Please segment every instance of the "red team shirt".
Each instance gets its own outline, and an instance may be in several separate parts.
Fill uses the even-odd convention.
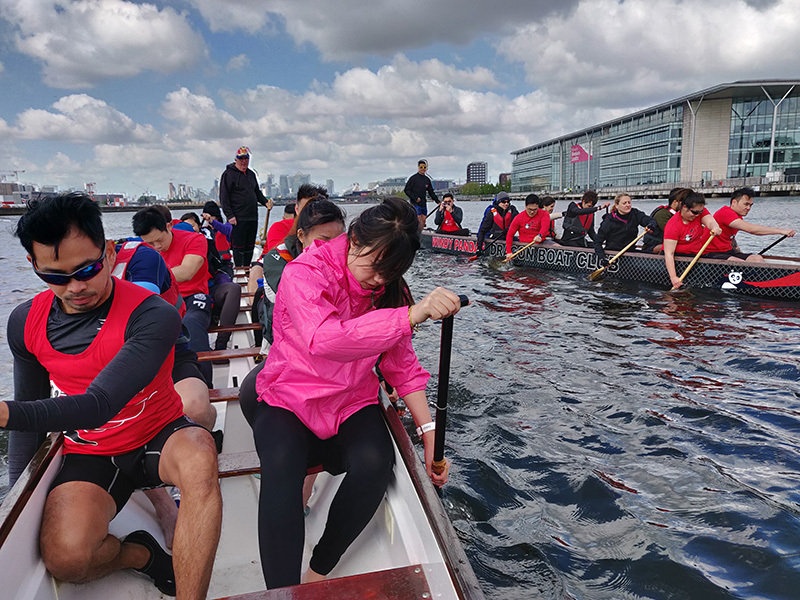
[[[201,233],[172,229],[173,239],[168,250],[161,253],[167,265],[170,269],[181,264],[185,255],[200,255],[204,260],[203,264],[197,272],[190,280],[177,283],[182,296],[188,296],[198,293],[209,294],[208,283],[209,276],[207,264],[207,258],[208,244],[206,238]]]
[[[703,212],[688,224],[684,224],[681,216],[680,211],[671,217],[664,229],[664,240],[668,239],[678,241],[675,253],[691,254],[695,254],[700,251],[703,245],[710,235],[710,232],[701,222],[706,215],[710,215],[710,212],[704,208]]]
[[[519,231],[519,241],[522,243],[530,243],[535,239],[536,235],[540,235],[543,240],[549,235],[551,221],[549,213],[545,210],[539,209],[533,217],[529,217],[526,211],[520,212],[513,220],[508,230],[506,244],[506,252],[510,254],[514,235]]]
[[[722,234],[714,238],[709,246],[709,251],[714,252],[729,252],[733,251],[733,240],[738,230],[730,227],[730,223],[742,217],[735,212],[730,206],[723,206],[714,214],[714,218],[717,222],[722,230]]]

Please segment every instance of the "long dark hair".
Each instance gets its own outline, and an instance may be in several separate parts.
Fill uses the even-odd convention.
[[[302,230],[307,234],[312,229],[317,226],[333,222],[341,222],[344,229],[346,215],[339,206],[328,200],[320,197],[318,197],[308,202],[296,220],[296,230]]]
[[[375,257],[374,266],[376,271],[385,281],[384,292],[375,304],[377,308],[394,308],[413,304],[413,298],[403,276],[412,263],[416,252],[420,247],[419,222],[415,211],[409,203],[397,197],[388,197],[380,204],[369,208],[350,224],[348,234],[350,247],[368,248]]]

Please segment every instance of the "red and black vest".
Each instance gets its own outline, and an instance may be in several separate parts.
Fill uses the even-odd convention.
[[[513,219],[513,216],[510,209],[506,211],[506,214],[502,217],[496,207],[492,207],[491,210],[493,216],[493,220],[496,226],[504,231],[508,229]]]
[[[441,225],[440,230],[444,232],[451,232],[460,231],[461,227],[457,224],[453,217],[451,212],[445,209],[444,211],[443,220]]]
[[[112,274],[119,279],[125,280],[125,275],[127,267],[136,251],[143,242],[135,241],[129,241],[124,243],[117,253],[116,262]],[[170,288],[160,294],[166,301],[177,308],[182,319],[186,312],[186,308],[178,287],[178,284],[170,268],[168,268],[171,283]]]
[[[48,316],[55,297],[50,289],[34,297],[25,325],[25,346],[48,372],[52,386],[59,395],[75,395],[84,393],[103,368],[111,362],[125,343],[125,331],[131,314],[152,292],[132,283],[112,278],[114,286],[112,303],[108,315],[93,341],[87,349],[76,355],[63,354],[53,349],[46,335]],[[181,399],[174,388],[171,375],[175,355],[170,352],[154,379],[128,402],[122,410],[104,425],[96,429],[68,432],[65,436],[63,452],[110,456],[126,453],[140,447],[149,441],[167,424],[183,414]]]
[[[232,261],[232,256],[230,243],[225,235],[218,231],[216,231],[215,240],[215,245],[219,253],[221,258],[225,261]]]

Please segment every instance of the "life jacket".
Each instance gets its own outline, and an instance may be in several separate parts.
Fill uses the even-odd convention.
[[[124,243],[117,253],[116,262],[112,274],[119,279],[124,280],[128,265],[136,251],[143,242],[135,241],[129,241]],[[168,268],[170,279],[170,288],[160,294],[166,301],[177,308],[182,319],[186,312],[186,308],[178,287],[178,284],[170,268]]]
[[[276,294],[284,267],[295,258],[283,242],[263,255],[263,283],[267,286]],[[256,346],[261,345],[262,339],[266,339],[271,346],[273,339],[272,327],[273,321],[274,303],[268,298],[263,289],[259,288],[254,295],[251,316],[251,321],[261,323],[261,331],[256,331],[254,337]]]
[[[152,292],[130,282],[112,278],[114,287],[112,303],[108,315],[89,347],[78,355],[70,355],[55,351],[47,338],[47,321],[55,295],[48,289],[34,297],[26,322],[24,337],[26,347],[47,371],[56,395],[82,395],[101,371],[112,361],[125,343],[125,333],[130,315]],[[175,353],[170,352],[153,379],[105,424],[97,428],[66,432],[63,452],[109,456],[126,453],[142,446],[167,424],[183,414],[181,399],[174,388],[171,377]]]
[[[215,244],[219,254],[223,261],[232,261],[232,257],[230,243],[228,239],[225,235],[218,231],[216,231],[215,240]]]
[[[441,225],[440,230],[444,232],[451,232],[460,231],[461,227],[457,224],[453,217],[451,211],[444,210],[443,220]]]
[[[647,249],[652,248],[663,242],[664,231],[656,223],[656,227],[652,231],[648,231],[642,239],[643,247]],[[667,205],[662,205],[655,208],[650,214],[651,219],[655,221],[655,215],[662,210],[668,210],[673,215],[677,213]]]
[[[496,207],[492,207],[491,211],[493,218],[494,224],[499,228],[504,231],[508,229],[513,219],[513,216],[510,208],[507,210],[505,216],[500,214]]]
[[[568,216],[565,215],[563,225],[564,232],[574,237],[581,237],[586,235],[592,228],[594,221],[594,212],[582,215]]]
[[[217,272],[222,271],[226,273],[233,279],[233,271],[230,254],[226,260],[218,249],[218,243],[217,236],[219,233],[212,229],[207,227],[202,227],[199,232],[207,239],[207,255],[208,271],[210,279],[213,279]]]

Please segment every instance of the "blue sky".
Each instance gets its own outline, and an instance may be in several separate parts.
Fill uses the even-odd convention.
[[[468,161],[487,161],[491,179],[510,169],[513,150],[706,87],[742,79],[797,78],[800,74],[800,0],[569,0],[559,3],[542,0],[337,1],[323,0],[183,0],[145,3],[120,0],[0,0],[0,173],[20,169],[19,181],[81,190],[86,182],[96,182],[96,191],[138,195],[145,188],[163,197],[171,180],[208,190],[242,143],[250,147],[259,177],[305,172],[317,183],[333,178],[337,190],[413,173],[417,158],[427,157],[433,177],[463,180]]]

